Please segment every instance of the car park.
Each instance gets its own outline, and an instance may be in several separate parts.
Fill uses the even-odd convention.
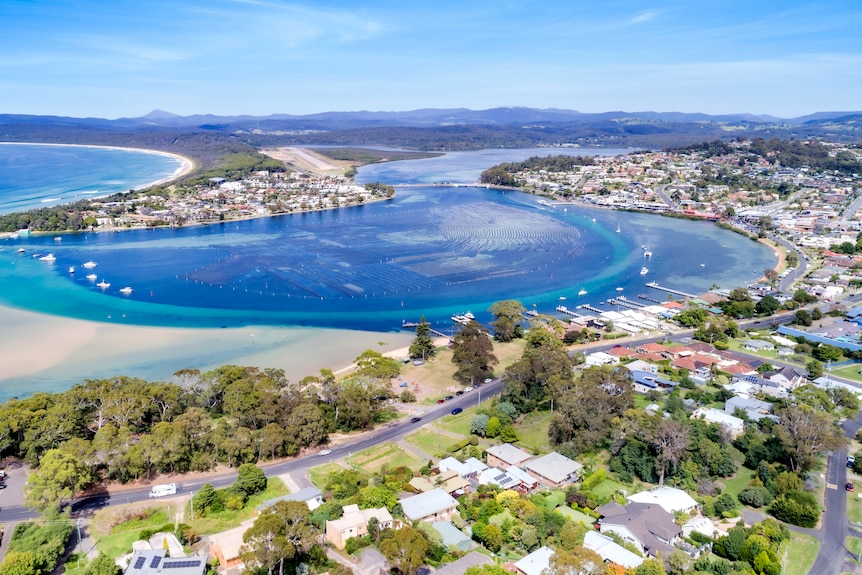
[[[463,409],[459,407],[455,407],[451,412],[452,415],[456,415],[462,412],[463,410]]]

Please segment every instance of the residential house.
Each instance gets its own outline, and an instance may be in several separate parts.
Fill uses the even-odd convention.
[[[456,510],[457,502],[450,494],[439,488],[434,490],[400,500],[405,517],[411,521],[449,521]]]
[[[730,436],[734,439],[744,432],[744,420],[728,414],[723,411],[707,407],[700,407],[691,415],[691,419],[700,419],[710,423],[714,423],[719,425],[726,429]]]
[[[539,481],[527,472],[516,466],[510,466],[505,469],[509,476],[513,477],[519,481],[520,485],[517,490],[525,493],[529,493],[535,490],[539,485]]]
[[[718,535],[725,534],[716,527],[710,519],[700,516],[692,518],[682,526],[684,536],[690,537],[692,532],[697,532],[707,536],[715,538]]]
[[[488,467],[485,463],[473,457],[466,459],[463,463],[451,456],[440,460],[437,465],[437,467],[441,473],[452,470],[457,472],[461,477],[468,478],[475,478]]]
[[[778,383],[750,373],[749,375],[735,376],[733,381],[740,380],[750,385],[752,393],[762,393],[771,397],[784,398],[788,396],[789,390]]]
[[[771,403],[753,398],[738,396],[738,395],[726,400],[724,409],[725,413],[733,415],[737,409],[742,410],[750,420],[757,421],[765,417],[769,417],[773,412],[773,404]]]
[[[505,490],[513,490],[527,492],[521,481],[518,477],[507,471],[494,467],[490,467],[479,474],[477,482],[481,485],[495,485]],[[514,466],[509,466],[509,469],[518,469]]]
[[[519,465],[525,461],[533,457],[530,453],[509,443],[489,447],[486,452],[487,456],[486,460],[489,467],[507,467],[511,465]]]
[[[244,568],[244,564],[240,554],[241,548],[244,544],[243,537],[244,533],[252,527],[253,520],[244,521],[240,526],[214,534],[205,536],[209,543],[209,556],[213,559],[218,561],[219,569],[222,571],[234,570],[239,571]]]
[[[206,557],[180,557],[172,558],[167,556],[168,549],[149,549],[135,551],[130,560],[129,565],[124,572],[124,575],[161,575],[163,568],[171,575],[204,575],[207,570]]]
[[[593,530],[589,530],[585,535],[583,547],[597,553],[605,562],[620,566],[626,569],[635,569],[643,563],[644,559],[616,543],[613,539]]]
[[[602,516],[599,521],[600,533],[613,532],[635,546],[639,552],[655,557],[659,555],[667,556],[675,549],[674,545],[682,533],[681,528],[674,523],[673,516],[658,505],[653,505],[645,503],[630,503],[624,507],[615,502],[611,502],[598,508],[597,512]]]
[[[548,568],[550,564],[550,560],[555,551],[546,546],[543,546],[514,563],[514,567],[519,575],[542,575],[543,571]]]
[[[435,570],[435,575],[464,575],[469,567],[480,567],[484,565],[495,565],[494,560],[486,555],[474,551],[451,563],[441,566]]]
[[[649,372],[644,372],[637,370],[632,370],[632,384],[634,392],[642,393],[646,393],[653,389],[658,390],[664,390],[675,387],[677,383],[657,376]]]
[[[748,340],[741,344],[742,348],[750,351],[759,352],[771,351],[775,349],[775,345],[771,342],[763,340]]]
[[[438,521],[432,523],[432,527],[442,536],[442,544],[448,549],[455,548],[461,551],[469,551],[472,547],[471,539],[449,521]]]
[[[643,344],[637,347],[636,350],[639,354],[653,354],[658,355],[664,357],[664,354],[668,351],[667,347],[661,344],[657,343],[646,343],[648,344]]]
[[[298,501],[306,503],[310,511],[313,511],[323,504],[323,496],[321,491],[314,487],[307,487],[299,490],[295,493],[282,496],[264,501],[257,509],[259,513],[280,501]]]
[[[614,355],[604,352],[599,351],[588,354],[585,357],[585,362],[586,366],[616,365],[620,363],[620,358]]]
[[[626,368],[633,372],[638,371],[646,372],[655,375],[658,373],[658,365],[641,360],[637,359],[625,365]]]
[[[421,477],[415,477],[410,480],[409,484],[420,492],[426,492],[431,491],[437,488],[441,488],[451,495],[455,496],[459,496],[470,492],[470,481],[463,477],[461,477],[456,470],[450,470],[434,475],[429,478]]]
[[[689,495],[684,491],[676,488],[663,486],[633,494],[626,499],[631,502],[658,505],[670,514],[673,514],[679,511],[689,513],[697,508],[697,502]]]
[[[395,527],[395,523],[389,511],[385,507],[360,510],[357,504],[343,506],[343,516],[339,519],[326,521],[325,528],[326,539],[334,546],[339,549],[344,549],[348,539],[362,537],[368,533],[367,524],[373,518],[377,518],[379,530]]]
[[[788,390],[792,390],[807,383],[807,372],[801,369],[788,366],[785,366],[780,369],[764,373],[763,378],[778,384],[782,387]]]
[[[563,487],[578,480],[580,471],[583,467],[581,464],[561,454],[552,452],[538,458],[530,460],[524,463],[521,467],[529,474],[548,487],[557,488]]]

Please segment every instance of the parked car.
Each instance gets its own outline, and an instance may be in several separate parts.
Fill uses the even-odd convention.
[[[320,456],[325,456],[330,454],[332,450],[328,449],[323,449],[317,454]]]
[[[456,415],[462,412],[463,411],[462,408],[458,407],[455,407],[451,412],[452,415]]]
[[[850,492],[854,491],[854,484],[851,482],[847,482],[845,486],[846,490],[846,491]]]
[[[448,401],[454,399],[454,396],[452,395],[446,395],[444,399]]]
[[[460,396],[464,394],[464,391],[462,390],[460,390],[455,393],[456,396]]]
[[[469,392],[473,390],[473,387],[467,386],[469,387],[465,387],[464,392]]]
[[[492,378],[487,378],[485,379],[484,380],[485,385],[486,384],[494,382]]]
[[[855,462],[855,456],[851,455],[848,455],[847,460],[847,466],[848,468],[852,468]]]
[[[441,399],[437,400],[438,405],[439,404],[441,404],[445,403],[445,399]]]

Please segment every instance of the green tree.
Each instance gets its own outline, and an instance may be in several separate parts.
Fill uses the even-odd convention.
[[[455,378],[462,382],[472,384],[493,374],[491,368],[499,362],[493,352],[493,346],[489,337],[481,330],[481,325],[474,321],[470,321],[453,337],[453,353],[452,360],[457,367]]]
[[[502,428],[502,424],[497,416],[494,416],[489,418],[487,425],[486,434],[487,437],[496,437],[499,435]]]
[[[838,450],[845,445],[847,441],[840,429],[835,426],[832,420],[827,414],[816,411],[808,405],[790,405],[778,412],[779,424],[775,428],[787,451],[792,471],[799,472],[810,469],[818,457],[828,451]]]
[[[413,575],[424,562],[424,558],[429,548],[428,540],[418,531],[409,526],[405,526],[400,529],[392,531],[388,530],[381,535],[379,546],[380,550],[392,564],[396,568],[404,575]]]
[[[110,556],[100,553],[94,560],[89,563],[84,571],[84,575],[120,575],[122,570]]]
[[[244,533],[241,554],[246,564],[263,568],[270,574],[277,565],[280,575],[284,575],[285,567],[290,565],[295,566],[307,559],[318,539],[319,533],[311,522],[308,516],[308,508],[303,502],[289,501],[281,501],[261,511],[251,528]]]
[[[387,380],[398,376],[400,372],[400,365],[398,361],[392,358],[386,357],[376,351],[368,349],[361,354],[354,360],[356,367],[356,374],[374,378]]]
[[[38,469],[29,475],[24,491],[25,503],[30,507],[42,513],[58,512],[63,502],[71,499],[80,491],[92,485],[95,480],[92,469],[72,456],[68,455],[57,449],[53,449],[46,452],[42,458]]]
[[[419,358],[426,359],[434,355],[436,350],[432,336],[431,338],[430,324],[426,321],[424,316],[422,316],[419,323],[416,328],[415,336],[409,348],[409,356],[412,358]]]
[[[39,565],[39,561],[35,552],[31,551],[25,551],[23,552],[10,552],[6,557],[0,566],[4,575],[41,575],[42,571]]]
[[[472,434],[479,435],[484,437],[487,436],[487,429],[490,417],[486,414],[482,413],[478,413],[471,419],[470,428],[470,433]]]
[[[240,465],[238,469],[238,474],[233,486],[235,488],[249,496],[259,493],[265,490],[267,486],[267,479],[263,470],[250,463]]]
[[[823,376],[824,372],[824,368],[822,363],[815,359],[812,359],[806,363],[806,370],[807,370],[809,379],[813,380]]]
[[[568,551],[559,548],[551,557],[549,566],[543,573],[547,575],[611,575],[613,572],[610,566],[606,565],[597,553],[584,547],[581,547]]]
[[[494,333],[495,339],[502,342],[507,342],[522,336],[521,322],[522,314],[526,311],[523,305],[519,302],[515,300],[505,300],[493,304],[488,310],[496,317],[491,323]]]

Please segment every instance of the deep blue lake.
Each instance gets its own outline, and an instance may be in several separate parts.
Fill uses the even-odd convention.
[[[51,235],[0,241],[0,304],[81,319],[151,325],[197,327],[253,325],[306,325],[389,331],[423,315],[442,331],[450,330],[452,314],[471,311],[481,320],[488,320],[487,307],[500,299],[518,299],[527,307],[550,313],[563,297],[570,308],[580,303],[598,304],[621,293],[634,300],[641,292],[663,301],[666,295],[643,286],[647,280],[692,293],[703,293],[713,284],[729,288],[754,280],[775,263],[773,253],[762,245],[708,223],[605,210],[540,205],[535,196],[480,187],[399,187],[395,199],[357,207],[187,228],[64,235],[59,242]],[[563,150],[497,150],[452,154],[439,158],[374,165],[360,169],[359,180],[392,183],[475,182],[480,171],[495,164]],[[53,253],[57,260],[50,264],[32,256]],[[566,150],[570,153],[610,153],[606,150]],[[87,271],[81,265],[92,260],[98,265]],[[647,246],[654,256],[644,259],[642,246]],[[129,295],[118,291],[125,287],[133,288]],[[103,279],[110,287],[96,287]]]

